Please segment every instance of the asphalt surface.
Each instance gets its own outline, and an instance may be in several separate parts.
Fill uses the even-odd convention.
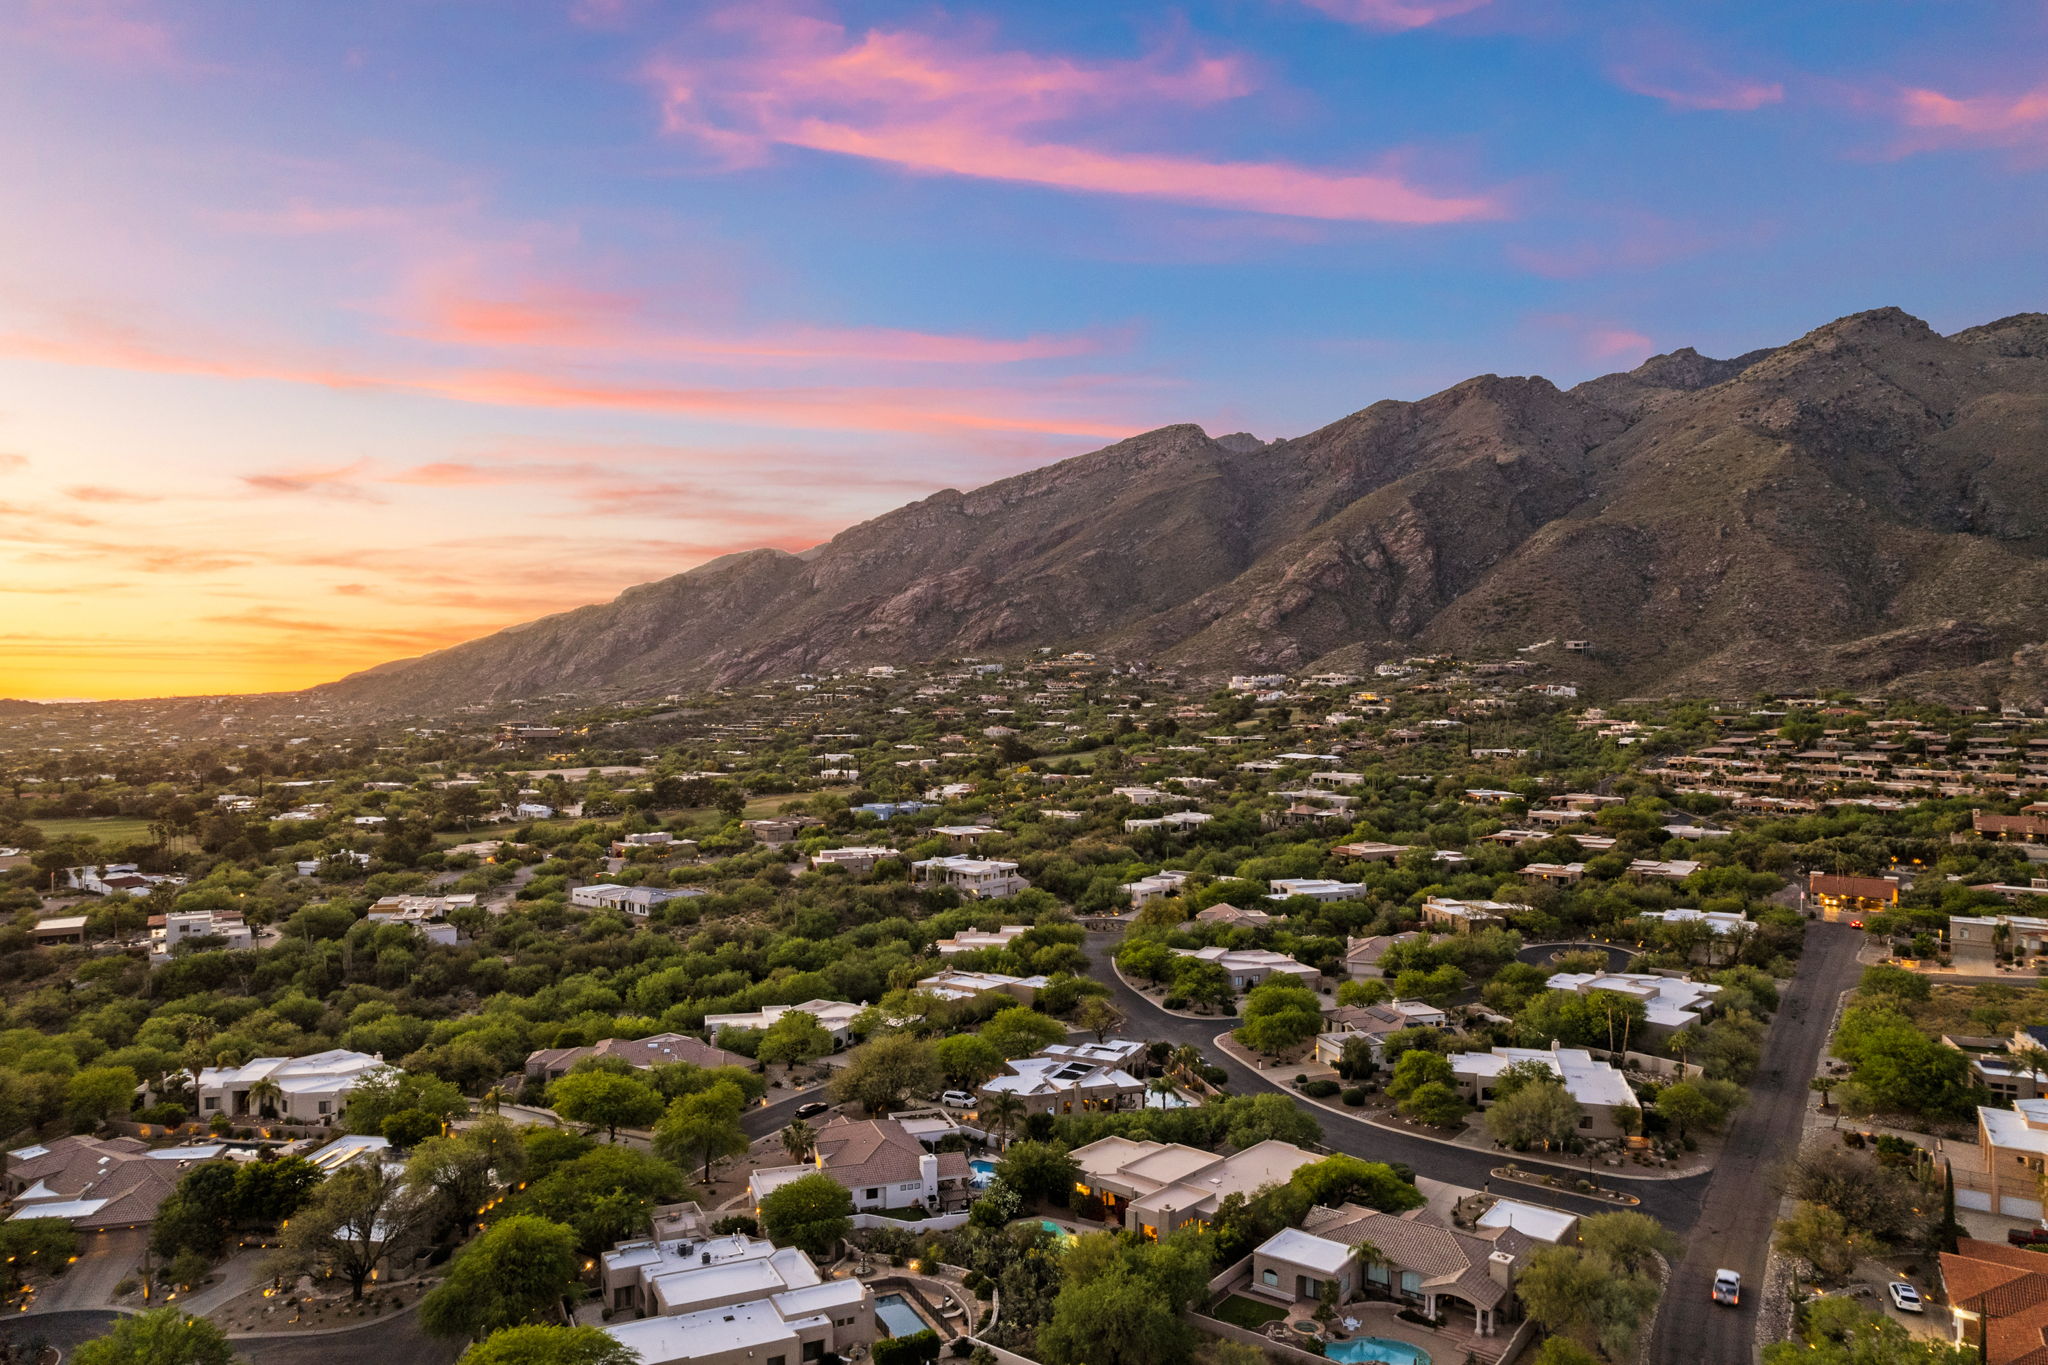
[[[419,1326],[416,1313],[409,1312],[343,1330],[230,1337],[236,1355],[250,1365],[335,1365],[356,1362],[368,1365],[451,1365],[461,1353],[462,1342],[428,1336]],[[10,1315],[0,1319],[0,1339],[26,1341],[38,1339],[59,1349],[67,1360],[77,1344],[105,1335],[122,1315],[108,1310],[68,1310]]]
[[[1778,1209],[1778,1169],[1798,1148],[1806,1109],[1816,1101],[1809,1088],[1841,994],[1857,982],[1862,934],[1848,925],[1810,924],[1797,975],[1782,1001],[1765,1046],[1764,1066],[1748,1086],[1749,1099],[1736,1116],[1664,1298],[1646,1358],[1650,1365],[1749,1365],[1756,1357],[1756,1304],[1761,1299],[1769,1245]],[[1724,1266],[1741,1273],[1744,1300],[1737,1309],[1714,1305],[1708,1295],[1713,1273]]]
[[[58,1349],[66,1360],[78,1344],[106,1334],[122,1315],[108,1310],[71,1310],[8,1315],[0,1318],[0,1340],[23,1342],[38,1340]]]
[[[1508,1160],[1504,1155],[1455,1146],[1396,1132],[1339,1115],[1307,1102],[1268,1078],[1268,1074],[1235,1061],[1214,1046],[1214,1038],[1233,1024],[1230,1018],[1187,1019],[1164,1011],[1120,980],[1109,961],[1120,935],[1091,932],[1086,943],[1095,978],[1109,985],[1128,1019],[1131,1036],[1192,1044],[1228,1072],[1232,1093],[1251,1094],[1266,1090],[1284,1094],[1321,1124],[1326,1147],[1370,1160],[1405,1163],[1419,1174],[1476,1189],[1486,1188],[1493,1168]],[[1681,1236],[1693,1226],[1710,1176],[1702,1174],[1679,1180],[1632,1179],[1601,1167],[1591,1173],[1596,1182],[1640,1197],[1639,1211],[1653,1215]],[[1614,1211],[1614,1203],[1546,1188],[1514,1186],[1503,1189],[1516,1197],[1581,1213]],[[1526,1171],[1552,1171],[1575,1178],[1589,1175],[1584,1163],[1542,1162],[1517,1153],[1512,1160]]]

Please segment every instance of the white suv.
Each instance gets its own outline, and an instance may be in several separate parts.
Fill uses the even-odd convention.
[[[957,1090],[948,1090],[939,1096],[940,1103],[944,1106],[958,1108],[974,1108],[979,1102],[976,1096],[969,1092]]]

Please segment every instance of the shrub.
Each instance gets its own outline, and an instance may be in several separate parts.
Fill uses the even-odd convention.
[[[1168,1010],[1183,1010],[1188,1006],[1185,997],[1169,996],[1162,1001],[1162,1007]]]
[[[1226,1069],[1217,1065],[1205,1064],[1200,1069],[1200,1074],[1203,1080],[1210,1084],[1219,1086],[1228,1082],[1228,1073]]]
[[[1343,1104],[1350,1107],[1362,1107],[1366,1101],[1367,1093],[1363,1087],[1353,1087],[1343,1090],[1341,1097]]]
[[[1342,1087],[1336,1081],[1328,1079],[1317,1079],[1298,1086],[1304,1095],[1314,1098],[1327,1098],[1338,1094]]]

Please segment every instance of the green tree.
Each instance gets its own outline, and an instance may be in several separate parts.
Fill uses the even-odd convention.
[[[292,1275],[316,1270],[348,1281],[354,1299],[359,1299],[371,1273],[386,1256],[415,1244],[429,1216],[427,1197],[406,1187],[403,1176],[387,1174],[380,1164],[357,1164],[344,1168],[321,1184],[287,1228],[282,1246],[273,1259],[275,1274]]]
[[[1620,1272],[1627,1275],[1646,1275],[1654,1273],[1656,1257],[1670,1257],[1679,1248],[1676,1238],[1656,1219],[1641,1213],[1623,1211],[1589,1216],[1581,1221],[1579,1242],[1586,1250],[1603,1256]]]
[[[794,1164],[810,1160],[816,1145],[816,1133],[809,1123],[801,1119],[795,1119],[782,1130],[780,1140],[786,1154]]]
[[[638,1365],[639,1356],[602,1328],[591,1326],[526,1325],[500,1329],[468,1349],[460,1359],[460,1365]]]
[[[608,1141],[616,1141],[619,1127],[646,1127],[662,1117],[667,1104],[655,1087],[636,1077],[599,1070],[573,1071],[551,1084],[548,1094],[550,1106],[568,1121],[606,1129]]]
[[[789,1010],[761,1035],[755,1055],[762,1064],[797,1064],[811,1061],[829,1054],[835,1049],[833,1037],[814,1015],[802,1010]]]
[[[1067,1145],[1057,1142],[1023,1141],[1009,1146],[997,1168],[995,1175],[1026,1200],[1061,1201],[1079,1178],[1079,1169],[1068,1154]]]
[[[1288,1051],[1316,1037],[1323,1029],[1320,999],[1316,992],[1290,978],[1274,977],[1253,988],[1246,996],[1241,1009],[1242,1023],[1234,1035],[1244,1045],[1269,1056]]]
[[[1072,1017],[1076,1027],[1094,1035],[1098,1043],[1105,1041],[1108,1035],[1122,1029],[1127,1021],[1124,1012],[1109,999],[1099,996],[1091,996],[1082,1000],[1076,1008]]]
[[[859,1103],[871,1116],[898,1107],[907,1095],[924,1095],[939,1087],[940,1072],[931,1044],[910,1034],[893,1034],[877,1038],[856,1050],[830,1082],[830,1092],[834,1101]]]
[[[67,1083],[67,1106],[74,1125],[81,1127],[95,1127],[115,1115],[128,1113],[140,1081],[134,1070],[126,1066],[99,1066],[85,1068],[73,1073]]]
[[[79,1365],[231,1365],[236,1356],[224,1333],[212,1323],[173,1308],[165,1308],[118,1319],[106,1335],[78,1345],[71,1358]]]
[[[1471,1106],[1454,1087],[1439,1081],[1432,1081],[1416,1087],[1397,1106],[1400,1112],[1416,1122],[1439,1127],[1447,1127],[1456,1123],[1468,1113]]]
[[[689,1162],[701,1165],[704,1180],[709,1181],[713,1161],[747,1151],[751,1143],[740,1122],[746,1099],[736,1086],[724,1083],[673,1101],[654,1129],[654,1151],[679,1165]]]
[[[1839,1213],[1822,1205],[1802,1202],[1794,1205],[1791,1214],[1776,1225],[1774,1245],[1780,1254],[1808,1261],[1822,1279],[1833,1281],[1845,1279],[1854,1269],[1858,1261],[1866,1256],[1883,1253],[1882,1244],[1873,1243],[1848,1225]]]
[[[1233,1147],[1242,1150],[1263,1141],[1276,1140],[1300,1145],[1320,1141],[1321,1131],[1318,1122],[1287,1096],[1275,1093],[1232,1097],[1216,1107],[1222,1119],[1224,1137]]]
[[[1401,1053],[1386,1087],[1387,1095],[1398,1102],[1404,1100],[1414,1091],[1424,1085],[1438,1083],[1448,1086],[1455,1085],[1455,1077],[1449,1062],[1439,1054],[1430,1051],[1413,1050]]]
[[[1699,1132],[1711,1132],[1719,1129],[1742,1097],[1742,1091],[1731,1082],[1708,1080],[1682,1080],[1665,1087],[1657,1096],[1656,1107],[1674,1133],[1683,1138]]]
[[[1979,1365],[1979,1356],[1973,1346],[1959,1346],[1937,1339],[1913,1336],[1902,1324],[1881,1311],[1869,1310],[1848,1297],[1813,1298],[1800,1308],[1796,1339],[1765,1346],[1762,1365]]]
[[[1500,1143],[1521,1150],[1532,1146],[1559,1147],[1576,1134],[1583,1110],[1562,1085],[1553,1079],[1522,1085],[1503,1098],[1496,1098],[1485,1111],[1484,1120],[1489,1132]]]
[[[529,1140],[530,1184],[518,1201],[517,1210],[570,1226],[578,1234],[579,1246],[586,1255],[596,1255],[622,1239],[643,1232],[654,1206],[681,1198],[688,1186],[682,1172],[671,1162],[653,1154],[618,1145],[597,1145],[567,1160],[552,1163],[536,1156],[536,1145]]]
[[[456,1256],[445,1279],[420,1300],[420,1325],[435,1335],[478,1338],[504,1328],[534,1323],[555,1311],[567,1294],[578,1286],[579,1259],[576,1233],[568,1227],[534,1216],[513,1216],[495,1222]]]
[[[1413,1182],[1400,1176],[1390,1165],[1337,1153],[1297,1170],[1289,1181],[1315,1205],[1337,1207],[1349,1202],[1385,1212],[1399,1212],[1420,1206],[1424,1201]]]
[[[823,1172],[807,1175],[780,1186],[763,1196],[759,1208],[760,1222],[765,1235],[777,1245],[797,1246],[818,1260],[826,1259],[852,1228],[853,1198],[846,1188]]]
[[[1065,1040],[1067,1030],[1060,1022],[1021,1005],[1004,1008],[988,1020],[980,1034],[1006,1058],[1030,1056],[1046,1047]]]
[[[978,1033],[959,1033],[940,1038],[933,1045],[933,1057],[947,1084],[963,1090],[972,1090],[1003,1072],[1005,1058],[995,1045]]]

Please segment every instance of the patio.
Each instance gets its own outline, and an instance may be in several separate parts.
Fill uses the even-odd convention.
[[[1469,1315],[1452,1315],[1443,1328],[1434,1329],[1400,1318],[1398,1304],[1382,1300],[1353,1300],[1337,1308],[1328,1328],[1320,1330],[1321,1339],[1331,1343],[1357,1338],[1377,1338],[1404,1342],[1425,1351],[1434,1365],[1460,1365],[1469,1358],[1493,1360],[1510,1338],[1480,1336],[1470,1325]],[[1270,1339],[1299,1347],[1306,1346],[1307,1334],[1297,1328],[1302,1324],[1316,1326],[1314,1319],[1320,1305],[1314,1301],[1294,1300],[1285,1304],[1283,1314],[1258,1329]],[[1281,1307],[1281,1299],[1242,1282],[1218,1297],[1217,1303],[1234,1296]],[[1221,1318],[1212,1305],[1209,1315]]]

